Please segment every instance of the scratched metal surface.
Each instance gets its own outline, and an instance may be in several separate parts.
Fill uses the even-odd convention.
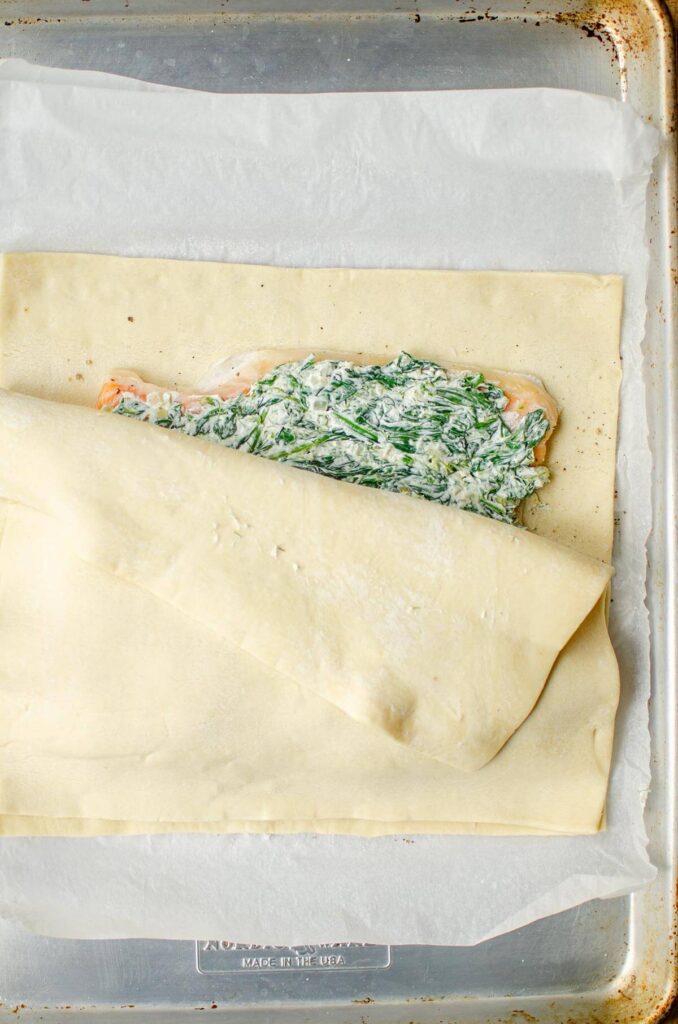
[[[81,942],[37,938],[0,922],[0,1020],[168,1021],[172,1024],[199,1019],[199,1014],[236,1021],[342,1022],[353,1024],[466,1021],[626,1024],[659,1019],[667,1010],[672,997],[675,891],[676,566],[675,561],[676,384],[674,367],[677,275],[675,248],[675,75],[670,16],[657,0],[619,0],[603,9],[596,0],[499,0],[474,8],[472,0],[225,0],[0,0],[0,56],[19,56],[38,63],[110,71],[172,84],[224,91],[510,87],[535,85],[574,88],[627,99],[664,132],[665,148],[652,193],[652,262],[647,349],[652,445],[655,458],[655,526],[650,549],[649,581],[653,647],[653,784],[647,810],[652,856],[660,871],[652,888],[633,896],[586,905],[473,948],[402,947],[343,950],[234,950],[216,940],[199,943],[144,941]]]

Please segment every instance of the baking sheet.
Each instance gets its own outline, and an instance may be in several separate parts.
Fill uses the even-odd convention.
[[[0,909],[3,915],[54,935],[191,937],[202,933],[277,943],[340,941],[472,943],[595,896],[617,895],[651,879],[642,824],[641,799],[649,781],[646,706],[648,687],[647,624],[643,614],[644,542],[649,526],[649,467],[640,366],[646,266],[644,199],[656,137],[628,108],[604,99],[549,90],[309,96],[217,96],[163,91],[130,97],[117,91],[110,76],[105,87],[0,82],[1,173],[4,185],[0,240],[3,249],[69,249],[293,264],[573,270],[625,273],[627,291],[623,345],[625,372],[620,443],[617,568],[611,626],[622,665],[623,690],[607,832],[595,837],[566,839],[451,837],[363,840],[340,837],[150,837],[86,840],[3,840],[0,850]],[[86,83],[87,73],[73,73],[72,82]]]

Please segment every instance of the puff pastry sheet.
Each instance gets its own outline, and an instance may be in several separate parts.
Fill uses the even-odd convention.
[[[603,613],[611,543],[621,280],[583,275],[284,269],[61,254],[23,254],[3,257],[0,303],[1,382],[16,392],[1,395],[3,534],[0,558],[0,810],[4,833],[51,834],[177,830],[355,832],[592,832],[601,827],[619,682]],[[525,513],[526,532],[432,504],[339,483],[89,409],[103,376],[122,363],[168,385],[190,383],[213,361],[235,351],[272,345],[390,353],[403,349],[445,361],[539,373],[564,410],[549,458],[554,480]]]

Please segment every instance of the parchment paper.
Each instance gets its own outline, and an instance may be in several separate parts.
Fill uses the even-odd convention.
[[[100,73],[51,71],[8,60],[0,68],[0,248],[7,250],[70,250],[297,265],[446,267],[461,269],[567,270],[625,274],[626,297],[622,344],[624,373],[618,467],[618,519],[611,629],[622,670],[622,690],[606,830],[597,836],[568,838],[239,836],[169,836],[86,839],[4,839],[0,841],[0,915],[37,931],[69,937],[220,938],[281,945],[335,941],[472,944],[592,898],[622,894],[652,880],[641,810],[649,781],[649,646],[644,600],[645,542],[650,526],[650,469],[641,355],[646,277],[645,193],[658,136],[625,105],[604,98],[557,90],[297,95],[220,95],[144,86]]]

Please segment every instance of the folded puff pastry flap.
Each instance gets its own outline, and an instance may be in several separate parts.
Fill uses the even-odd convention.
[[[74,550],[84,559],[146,589],[219,632],[232,643],[330,701],[347,713],[422,753],[466,771],[476,770],[491,760],[534,707],[558,654],[604,591],[612,571],[607,565],[524,531],[465,512],[332,480],[119,417],[2,391],[0,405],[3,453],[0,463],[1,495],[61,519]]]

